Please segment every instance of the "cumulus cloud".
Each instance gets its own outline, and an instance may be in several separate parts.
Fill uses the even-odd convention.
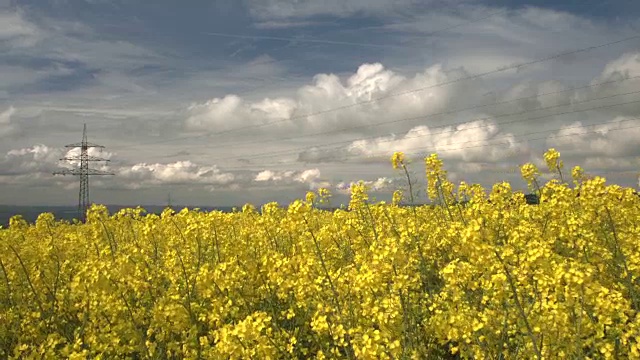
[[[42,185],[49,185],[53,184],[64,185],[53,178],[53,172],[59,169],[58,164],[59,158],[63,153],[57,149],[54,149],[42,144],[38,144],[30,147],[11,150],[6,153],[0,160],[0,184],[11,185],[18,185],[26,187]]]
[[[46,172],[53,172],[57,167],[61,153],[58,149],[52,148],[42,144],[38,144],[31,147],[19,149],[11,150],[7,152],[0,166],[0,172],[4,175],[22,175],[31,173]]]
[[[62,157],[70,160],[64,160],[60,165],[67,168],[71,168],[76,167],[80,165],[80,160],[79,160],[81,153],[81,148],[79,147],[69,149]],[[109,160],[114,156],[114,153],[95,147],[90,147],[87,151],[88,155],[93,158],[98,158],[102,159]],[[103,169],[107,168],[107,164],[101,164],[99,161],[98,164]],[[96,163],[92,162],[94,164]]]
[[[233,172],[225,171],[215,165],[205,165],[186,160],[164,163],[146,163],[126,164],[121,162],[111,163],[91,162],[91,168],[114,173],[115,176],[108,181],[96,182],[100,186],[106,186],[112,189],[136,189],[170,185],[184,185],[203,186],[208,189],[225,188],[238,190],[257,185],[268,186],[272,184],[280,185],[303,184],[310,188],[316,188],[327,184],[322,178],[318,168],[297,171],[289,170],[239,171]],[[41,183],[41,178],[53,183],[52,173],[63,169],[73,169],[79,167],[79,161],[75,160],[67,161],[60,158],[77,158],[80,153],[79,147],[66,151],[39,144],[31,147],[9,150],[0,161],[0,175],[3,183],[21,183],[26,186]],[[114,157],[113,153],[90,147],[88,156],[109,159]],[[70,182],[59,178],[57,184],[69,184]]]
[[[456,103],[463,103],[464,96],[476,83],[472,81],[465,85],[437,86],[447,81],[467,74],[461,69],[447,71],[440,65],[431,66],[410,78],[406,77],[386,68],[380,63],[365,63],[358,67],[355,73],[344,80],[334,74],[318,74],[313,79],[313,83],[302,87],[298,90],[295,98],[266,99],[256,102],[247,101],[236,95],[228,95],[222,98],[215,98],[204,103],[191,105],[187,110],[185,124],[187,129],[200,130],[223,130],[235,128],[260,127],[259,131],[322,131],[343,129],[352,132],[357,127],[356,133],[368,133],[372,131],[369,126],[382,124],[384,120],[415,117],[445,109],[456,98]],[[425,121],[417,118],[402,124],[394,124],[393,129]],[[277,126],[261,127],[261,125],[274,122]],[[373,129],[378,130],[392,128],[388,125]],[[376,101],[371,100],[385,97],[387,99]],[[338,111],[327,111],[327,109],[338,109]],[[395,96],[399,93],[407,93],[401,96]]]
[[[284,171],[264,170],[259,172],[254,178],[254,182],[261,183],[267,183],[279,185],[289,185],[297,183],[308,185],[311,189],[321,187],[325,184],[325,181],[321,180],[321,173],[319,169],[315,168],[316,169],[310,169],[299,171]]]
[[[311,182],[317,180],[320,176],[320,170],[318,169],[309,169],[311,170],[306,170],[301,173],[295,177],[295,180],[301,182],[306,183]]]
[[[60,160],[63,158],[74,158],[78,156],[80,152],[79,148],[72,149],[65,151],[59,148],[55,148],[42,144],[37,144],[30,147],[15,149],[8,151],[0,161],[0,174],[1,182],[11,184],[19,184],[27,186],[54,184],[65,186],[69,185],[73,178],[55,177],[53,173],[61,170],[77,168],[79,165],[79,161],[72,161]],[[89,151],[90,156],[105,157],[112,157],[110,153],[101,153],[97,150],[92,148]],[[105,164],[100,164],[92,163],[91,167],[100,170],[107,170],[110,168]]]
[[[640,119],[636,118],[617,117],[612,121],[598,125],[584,126],[579,122],[565,126],[555,134],[551,135],[547,140],[548,145],[564,148],[573,152],[578,152],[585,157],[601,155],[614,157],[615,156],[624,156],[639,155],[638,150],[640,147]]]
[[[640,90],[640,51],[626,53],[606,64],[602,72],[592,80],[592,87],[576,92],[575,97],[576,100],[590,99],[610,95],[635,92]],[[621,115],[632,116],[640,115],[640,102],[627,105],[602,110],[600,113],[611,116]],[[616,99],[617,102],[638,100],[630,97],[638,95],[635,93],[623,98]]]
[[[481,159],[487,161],[498,161],[527,150],[525,146],[519,143],[513,134],[502,132],[494,121],[488,120],[477,120],[455,126],[445,127],[434,131],[427,126],[419,126],[412,129],[402,136],[389,136],[366,140],[355,141],[345,148],[338,150],[330,150],[326,152],[316,149],[300,154],[300,158],[308,162],[317,161],[324,161],[331,156],[342,156],[354,158],[362,157],[366,158],[376,157],[383,158],[385,162],[395,151],[402,151],[409,155],[438,152],[443,158],[467,161],[476,161]]]
[[[352,186],[359,183],[363,183],[370,191],[377,192],[388,192],[397,190],[399,184],[393,179],[385,177],[381,177],[374,180],[363,181],[359,181],[341,182],[337,183],[334,188],[339,193],[345,194],[349,194]]]
[[[222,98],[215,98],[202,104],[193,104],[188,109],[189,116],[186,120],[186,128],[190,130],[227,130],[243,126],[258,126],[266,122],[270,122],[289,119],[294,112],[296,105],[291,99],[265,99],[259,102],[253,103],[248,103],[236,95],[228,95]]]
[[[289,178],[293,175],[293,171],[283,172],[277,173],[273,171],[269,170],[265,170],[257,174],[254,180],[258,182],[271,181],[279,181],[284,179]]]
[[[223,130],[231,128],[240,128],[244,131],[263,132],[270,130],[281,133],[327,133],[361,135],[375,133],[416,131],[421,126],[449,121],[452,115],[456,118],[476,118],[489,119],[493,116],[510,120],[513,114],[531,112],[533,116],[545,116],[536,120],[536,124],[557,123],[563,120],[561,116],[554,116],[553,111],[559,113],[612,105],[630,100],[619,94],[640,90],[640,81],[619,81],[632,75],[636,56],[626,55],[614,61],[594,81],[591,87],[580,87],[573,89],[556,80],[538,82],[525,80],[499,93],[489,92],[485,101],[470,103],[468,94],[481,92],[486,88],[481,81],[466,81],[459,85],[455,80],[469,75],[464,69],[446,70],[440,65],[432,66],[410,78],[388,69],[379,63],[363,64],[351,75],[343,79],[334,74],[320,74],[315,76],[312,84],[300,87],[295,98],[265,99],[260,102],[249,102],[236,95],[213,99],[203,104],[194,104],[189,109],[190,116],[186,120],[187,127],[195,129]],[[310,149],[299,156],[299,161],[319,161],[323,158],[343,158],[344,150],[331,150],[335,155],[326,157],[327,151],[312,155],[315,149]],[[607,114],[625,110],[633,112],[633,104],[628,107],[611,106],[591,113]],[[531,129],[532,123],[523,120],[512,127]],[[260,126],[274,121],[278,126]],[[492,99],[501,105],[491,107]],[[533,113],[542,109],[553,109],[546,112]],[[439,85],[450,81],[455,83],[443,86]],[[486,114],[478,113],[480,107]],[[501,126],[499,122],[495,122],[495,126]]]
[[[174,184],[203,184],[212,186],[221,185],[227,185],[234,181],[234,175],[230,173],[224,173],[215,166],[201,166],[190,161],[177,161],[177,162],[165,164],[159,163],[151,164],[141,163],[128,167],[123,167],[116,169],[118,179],[126,179],[127,187],[135,189],[151,185]]]
[[[640,52],[630,52],[624,54],[617,59],[607,64],[600,77],[603,78],[610,78],[620,76],[627,78],[638,76],[640,76]]]
[[[541,81],[524,80],[494,95],[494,101],[511,102],[494,107],[482,106],[482,113],[474,109],[451,113],[453,120],[471,119],[456,125],[437,124],[438,116],[420,116],[463,107],[466,103],[466,93],[487,88],[480,82],[466,82],[460,86],[439,86],[399,96],[390,96],[384,100],[368,102],[369,100],[419,88],[425,88],[467,75],[463,69],[448,72],[440,65],[432,66],[410,78],[388,69],[378,63],[364,64],[354,73],[342,78],[333,74],[320,74],[314,77],[313,83],[299,89],[295,98],[288,99],[292,115],[298,124],[297,130],[338,132],[341,127],[361,136],[386,132],[392,134],[379,136],[365,136],[344,146],[311,146],[298,153],[296,161],[306,163],[327,163],[353,160],[358,164],[365,164],[367,158],[386,162],[394,150],[420,156],[434,152],[451,162],[456,169],[466,173],[485,173],[496,169],[495,163],[500,161],[504,173],[529,160],[544,165],[541,155],[545,147],[534,144],[522,136],[534,130],[552,131],[561,126],[565,126],[558,134],[581,130],[566,121],[587,115],[591,123],[599,123],[621,109],[615,107],[588,113],[579,112],[573,117],[554,116],[554,112],[575,111],[583,108],[565,105],[579,103],[587,108],[612,103],[601,100],[586,104],[585,101],[640,88],[634,80],[620,81],[636,75],[635,68],[638,56],[627,54],[610,62],[601,73],[594,78],[592,87],[571,88],[559,80]],[[636,151],[633,139],[638,135],[632,131],[625,133],[627,140],[610,145],[602,140],[558,138],[557,147],[563,142],[576,142],[576,149],[585,144],[593,147],[592,155],[627,154]],[[496,119],[518,112],[532,112],[531,116],[545,116],[534,123],[509,116],[505,118],[506,125]],[[229,119],[240,112],[235,107],[229,111],[218,111]],[[600,126],[599,132],[616,131],[614,124]],[[243,104],[245,110],[253,105],[236,97],[237,104]],[[385,121],[389,122],[388,127],[372,126]],[[552,111],[538,112],[541,108],[552,108]],[[306,117],[298,115],[310,113],[319,115]],[[629,119],[620,119],[627,127]],[[336,111],[322,112],[327,109],[340,109]],[[350,107],[360,101],[365,104]],[[396,120],[413,119],[406,122]],[[346,136],[348,131],[339,135]]]
[[[333,189],[339,193],[348,194],[352,185],[361,182],[355,180],[347,182],[343,181],[331,181],[321,178],[321,173],[319,169],[309,169],[300,171],[280,171],[266,170],[262,171],[255,176],[254,181],[257,182],[268,183],[278,185],[283,185],[299,183],[308,185],[310,190],[314,190],[322,187],[323,188]],[[380,192],[388,191],[392,189],[395,190],[396,181],[390,178],[385,177],[381,177],[374,180],[362,181],[371,191]]]
[[[414,117],[443,110],[454,102],[453,95],[463,98],[467,90],[455,84],[444,86],[438,85],[453,79],[466,76],[466,72],[460,69],[447,71],[440,65],[431,66],[409,78],[387,69],[381,63],[362,64],[353,75],[343,84],[337,76],[325,74],[316,76],[314,85],[304,87],[298,92],[300,107],[304,114],[320,114],[306,118],[309,127],[316,129],[326,129],[347,128],[357,125],[365,125],[355,132],[360,133],[368,133],[372,131],[388,130],[390,126],[373,129],[365,126],[398,119]],[[410,126],[412,122],[394,123],[392,129],[397,129]],[[325,110],[339,107],[339,111],[325,112]],[[426,119],[415,119],[414,123],[423,123]],[[469,82],[467,89],[474,87],[474,82]],[[375,102],[370,100],[384,98]]]
[[[98,164],[92,163],[91,167],[99,170],[115,172],[115,176],[110,186],[115,188],[122,187],[131,189],[164,184],[188,184],[227,185],[235,179],[233,174],[223,172],[214,166],[203,166],[186,161],[163,164],[159,163],[151,164],[141,163],[133,165],[120,165]],[[53,172],[65,169],[73,169],[79,166],[79,161],[61,161],[60,158],[76,158],[79,154],[79,149],[75,148],[65,151],[39,144],[31,147],[11,150],[0,160],[0,176],[4,183],[21,183],[26,186],[31,185],[41,184],[43,178],[53,184]],[[92,147],[89,151],[90,156],[110,158],[114,155],[108,152],[102,152]],[[57,183],[70,183],[59,178]]]

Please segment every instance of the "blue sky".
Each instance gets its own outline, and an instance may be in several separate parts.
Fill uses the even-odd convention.
[[[640,3],[636,1],[541,1],[297,0],[190,1],[46,0],[17,1],[0,0],[0,187],[0,204],[72,204],[77,192],[77,180],[52,176],[65,145],[79,141],[83,122],[88,126],[90,140],[107,146],[102,155],[112,163],[95,165],[118,175],[110,178],[91,178],[93,201],[116,204],[163,204],[169,192],[175,202],[192,205],[239,205],[245,202],[288,201],[322,185],[331,188],[340,202],[352,181],[367,180],[381,200],[403,183],[387,161],[394,149],[413,154],[415,176],[422,181],[421,157],[433,151],[441,153],[453,179],[490,185],[499,180],[510,181],[516,189],[525,186],[512,169],[529,160],[540,165],[544,148],[559,148],[568,166],[578,164],[625,186],[637,187],[640,164],[640,108],[636,102],[640,88],[640,38]],[[610,45],[515,69],[495,70],[605,43]]]

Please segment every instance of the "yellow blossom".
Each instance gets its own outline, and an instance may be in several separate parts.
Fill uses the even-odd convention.
[[[394,152],[394,153],[391,158],[392,165],[394,169],[398,169],[398,168],[403,166],[404,164],[404,160],[405,156],[403,152]]]

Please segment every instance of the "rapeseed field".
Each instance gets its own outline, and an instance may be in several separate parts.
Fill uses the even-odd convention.
[[[559,153],[552,149],[544,154],[549,170],[558,173],[557,179],[539,187],[539,170],[531,163],[521,167],[522,176],[540,198],[540,205],[527,205],[523,193],[514,192],[508,183],[497,183],[488,191],[475,184],[452,184],[436,154],[425,159],[427,194],[438,206],[406,207],[399,205],[414,193],[397,190],[391,203],[372,203],[363,183],[352,186],[349,209],[328,212],[315,207],[332,195],[324,188],[282,209],[275,202],[257,209],[249,205],[234,213],[167,210],[160,215],[145,214],[142,208],[124,210],[110,216],[104,206],[91,207],[85,224],[56,221],[51,214],[42,214],[34,225],[15,217],[0,234],[0,357],[20,359],[172,359],[433,359],[464,358],[487,359],[575,359],[640,358],[640,249],[640,198],[630,189],[608,184],[600,177],[588,178],[578,166],[565,175]],[[404,154],[398,152],[391,158],[393,167],[408,175]]]

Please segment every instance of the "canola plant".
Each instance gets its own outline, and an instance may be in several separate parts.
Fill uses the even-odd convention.
[[[451,184],[438,156],[426,157],[427,194],[438,206],[399,207],[403,194],[397,190],[390,204],[370,202],[364,183],[353,185],[349,209],[327,212],[313,206],[331,197],[324,188],[282,209],[274,202],[256,210],[251,204],[234,213],[167,210],[160,215],[145,214],[142,208],[123,210],[111,216],[103,206],[91,207],[85,224],[56,221],[51,214],[42,214],[32,226],[15,216],[0,235],[0,357],[20,359],[294,359],[298,358],[395,359],[473,358],[477,359],[640,358],[640,279],[640,198],[630,189],[608,184],[600,177],[588,179],[579,166],[572,170],[573,188],[565,182],[559,153],[551,148],[544,156],[550,171],[558,173],[558,179],[538,187],[539,170],[531,163],[521,167],[522,175],[541,199],[540,205],[528,206],[522,193],[513,192],[508,183],[496,183],[488,193],[477,184]],[[394,168],[407,172],[403,153],[395,153],[391,160]]]

